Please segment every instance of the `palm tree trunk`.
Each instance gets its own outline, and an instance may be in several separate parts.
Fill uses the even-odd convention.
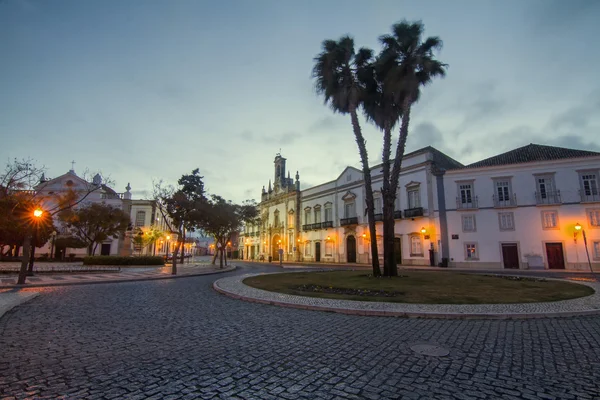
[[[179,246],[178,241],[176,242],[175,243],[175,247],[173,251],[172,260],[172,270],[171,274],[173,275],[177,275],[177,258]]]
[[[410,98],[406,98],[403,105],[403,109],[402,120],[400,128],[399,138],[396,150],[396,154],[393,165],[390,181],[392,187],[397,187],[398,184],[402,161],[404,155],[410,118],[411,104]],[[390,272],[390,276],[397,276],[398,274],[397,266],[394,261]],[[392,234],[391,245],[393,249],[393,236]]]
[[[386,121],[383,131],[384,135],[382,158],[382,167],[383,179],[382,196],[383,230],[383,253],[384,257],[383,276],[390,276],[390,260],[394,259],[393,252],[393,239],[392,240],[392,246],[389,245],[390,231],[393,238],[394,230],[393,210],[390,212],[388,205],[389,198],[392,191],[389,178],[390,174],[391,137],[392,135],[390,124]]]
[[[370,236],[372,260],[373,276],[377,277],[381,275],[377,247],[377,241],[374,211],[374,204],[372,184],[370,170],[368,162],[368,156],[366,148],[366,143],[362,134],[356,110],[356,106],[352,105],[350,108],[350,112],[352,124],[362,163],[365,187],[367,212]]]

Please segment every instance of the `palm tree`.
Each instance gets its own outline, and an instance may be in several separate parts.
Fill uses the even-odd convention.
[[[394,255],[394,223],[393,212],[402,161],[404,155],[410,117],[411,107],[420,98],[420,88],[432,82],[434,77],[444,77],[447,65],[435,59],[434,51],[442,49],[442,42],[439,37],[429,37],[422,42],[424,27],[420,21],[410,22],[404,20],[392,26],[392,35],[384,35],[379,38],[383,48],[377,59],[376,65],[377,77],[382,89],[382,97],[388,106],[398,107],[398,111],[401,117],[401,123],[395,156],[387,190],[383,191],[384,203],[384,271],[391,276],[398,276],[397,267]],[[384,145],[384,166],[388,163],[389,157],[385,152]],[[388,119],[392,121],[396,114],[392,113]]]
[[[359,77],[364,73],[368,73],[373,53],[370,49],[362,48],[355,52],[353,38],[345,36],[336,41],[332,40],[325,40],[322,44],[322,52],[314,58],[315,64],[311,75],[316,79],[316,89],[318,93],[324,96],[325,104],[329,105],[333,111],[342,114],[350,114],[353,130],[358,147],[361,160],[365,187],[367,212],[371,242],[373,276],[381,276],[378,257],[374,213],[374,204],[372,183],[365,140],[362,133],[357,112],[361,105],[364,88]]]

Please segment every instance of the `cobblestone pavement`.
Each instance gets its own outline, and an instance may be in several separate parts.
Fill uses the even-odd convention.
[[[215,275],[173,280],[46,288],[39,297],[13,310],[0,319],[0,398],[35,398],[112,399],[176,399],[180,398],[259,399],[588,399],[600,398],[600,317],[523,320],[431,320],[355,316],[275,307],[233,300],[211,290],[212,282],[224,275]],[[412,351],[410,345],[434,343],[450,350],[449,355],[440,357],[421,355]],[[277,270],[271,267],[241,267],[234,274]]]

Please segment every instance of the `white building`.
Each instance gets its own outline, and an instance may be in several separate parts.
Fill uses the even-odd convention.
[[[301,191],[298,172],[295,182],[289,177],[285,178],[286,159],[277,154],[275,162],[274,186],[269,182],[268,190],[263,187],[260,206],[262,219],[260,226],[247,226],[241,241],[245,247],[245,259],[268,259],[279,260],[279,249],[283,250],[283,260],[354,263],[371,263],[370,239],[365,203],[365,196],[362,171],[348,166],[335,180]],[[437,187],[445,170],[463,165],[430,146],[405,155],[400,180],[396,205],[396,236],[395,240],[398,263],[418,265],[430,265],[430,248],[434,264],[439,258],[439,247],[440,237],[437,208]],[[376,220],[382,221],[382,201],[380,194],[382,183],[381,165],[371,168],[376,208]],[[377,222],[377,241],[379,258],[383,257],[382,234],[382,222]]]
[[[586,232],[591,262],[600,269],[600,195],[599,191],[600,153],[531,144],[448,172],[444,175],[445,213],[448,234],[444,239],[447,243],[450,265],[458,267],[576,269],[589,269],[581,231],[575,236],[577,223]]]
[[[600,167],[600,153],[536,145],[530,145],[466,166],[430,146],[405,155],[400,178],[396,208],[395,240],[399,263],[407,265],[447,265],[451,267],[494,268],[556,268],[579,269],[588,268],[581,231],[574,241],[577,222],[586,231],[591,260],[600,269],[600,203],[598,179]],[[293,181],[286,172],[286,159],[277,154],[274,163],[274,180],[262,192],[260,205],[261,223],[257,226],[247,226],[240,240],[245,259],[279,260],[280,250],[284,261],[329,262],[370,264],[371,257],[362,172],[349,166],[335,180],[301,191],[298,172]],[[381,220],[381,165],[371,168],[376,208],[376,220]],[[378,254],[382,257],[382,223],[377,221]]]
[[[78,176],[72,168],[69,172],[53,179],[44,179],[35,187],[38,197],[46,200],[45,209],[52,210],[57,208],[56,197],[73,190],[80,199],[84,198],[79,204],[101,203],[120,208],[130,215],[132,231],[135,228],[145,229],[154,226],[164,231],[168,230],[167,226],[154,201],[150,200],[138,200],[132,199],[131,188],[128,183],[125,193],[118,193],[103,183],[102,178],[98,173],[90,183]],[[39,254],[51,254],[58,258],[64,258],[70,256],[81,257],[87,254],[87,249],[78,249],[55,246],[56,239],[65,236],[66,232],[58,219],[54,217],[54,222],[58,229],[57,234],[43,247],[35,252]],[[97,254],[102,255],[130,255],[134,252],[138,253],[141,249],[135,249],[130,236],[124,235],[117,239],[109,238],[99,246]],[[156,248],[157,255],[164,253],[165,249]],[[145,253],[153,253],[154,249],[146,248]],[[166,246],[157,242],[157,246]]]

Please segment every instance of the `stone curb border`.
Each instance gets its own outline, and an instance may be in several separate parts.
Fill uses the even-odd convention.
[[[443,319],[489,319],[496,320],[519,319],[558,318],[562,318],[580,316],[589,316],[600,315],[600,308],[587,310],[575,311],[520,313],[454,313],[424,312],[371,310],[353,308],[355,301],[334,300],[339,303],[344,303],[344,307],[339,307],[315,305],[309,305],[298,303],[264,299],[240,294],[233,291],[227,290],[219,286],[219,282],[226,278],[222,278],[213,282],[213,289],[219,293],[231,298],[244,301],[275,306],[316,311],[332,312],[350,315],[387,317],[416,318]],[[303,296],[286,295],[293,301],[297,299],[305,300]],[[243,279],[253,276],[260,274],[243,275]],[[273,293],[259,289],[251,288],[260,292]],[[576,282],[578,283],[594,287],[584,282]],[[319,298],[319,300],[327,302],[328,299]],[[250,289],[251,287],[241,283]],[[384,303],[387,304],[396,304],[394,303]]]
[[[154,276],[128,279],[115,279],[92,281],[61,282],[59,282],[48,284],[38,284],[12,285],[0,286],[0,290],[9,289],[22,289],[48,287],[65,286],[85,285],[111,283],[120,283],[157,280],[174,279],[184,278],[217,274],[229,272],[236,270],[237,266],[233,266],[218,270],[214,270],[198,273],[179,275]]]
[[[0,305],[0,319],[7,313],[16,307],[35,298],[41,294],[38,292],[30,292],[26,293],[14,293],[18,295],[16,299],[5,304]]]

